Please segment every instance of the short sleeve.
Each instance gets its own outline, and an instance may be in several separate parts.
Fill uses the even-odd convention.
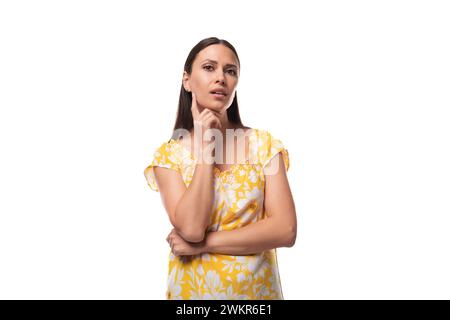
[[[175,170],[181,172],[177,155],[175,147],[173,143],[169,142],[165,142],[155,151],[153,156],[153,160],[144,170],[144,175],[147,181],[148,186],[153,190],[159,192],[154,173],[154,167],[158,166]]]
[[[262,164],[263,168],[268,165],[271,159],[276,155],[281,152],[281,153],[287,172],[290,166],[289,155],[288,151],[282,142],[278,139],[272,136],[270,133],[266,132],[266,134],[264,138],[264,142],[263,147],[264,145],[263,159]]]

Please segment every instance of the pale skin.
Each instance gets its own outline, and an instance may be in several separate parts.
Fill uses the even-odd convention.
[[[206,232],[213,208],[214,198],[214,166],[222,171],[243,160],[236,158],[234,163],[225,164],[197,162],[191,183],[187,188],[181,175],[173,170],[160,167],[154,167],[155,176],[163,203],[169,216],[170,221],[174,227],[166,238],[175,256],[190,256],[208,252],[213,253],[233,255],[248,255],[279,247],[292,247],[296,241],[297,224],[295,207],[283,160],[279,152],[264,169],[265,177],[265,188],[264,209],[267,215],[265,219],[234,230],[226,231]],[[191,74],[183,73],[183,84],[186,90],[192,92],[192,114],[194,121],[194,128],[209,129],[214,128],[223,132],[227,129],[250,129],[236,126],[228,120],[226,111],[233,101],[239,75],[239,63],[233,52],[226,46],[218,44],[208,46],[199,52],[193,63]],[[203,146],[210,142],[200,136],[201,144],[196,148],[193,140],[200,137],[193,129],[192,140],[183,141],[183,146],[199,155],[208,155]],[[225,97],[217,98],[210,90],[220,88],[226,93]],[[226,141],[222,152],[225,155],[235,141]],[[273,166],[279,169],[273,171]]]

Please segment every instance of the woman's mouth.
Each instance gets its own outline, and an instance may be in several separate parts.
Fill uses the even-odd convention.
[[[226,96],[226,94],[222,92],[213,92],[215,91],[209,93],[211,94],[215,97],[213,98],[220,99],[224,99]]]

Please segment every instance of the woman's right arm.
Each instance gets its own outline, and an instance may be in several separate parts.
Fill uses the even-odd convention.
[[[214,198],[214,164],[206,163],[202,160],[212,155],[206,153],[208,143],[202,140],[202,146],[198,154],[202,155],[196,165],[192,180],[188,187],[186,187],[182,178],[178,172],[166,168],[156,167],[154,169],[155,176],[163,203],[169,216],[170,221],[176,230],[186,241],[193,242],[200,242],[204,239],[207,227],[208,227],[213,208]],[[215,124],[220,127],[220,121],[216,114],[210,110],[205,108],[200,114],[195,98],[195,94],[193,94],[192,112],[195,126],[201,126],[202,129],[201,134],[205,130],[211,128]]]
[[[214,201],[213,170],[213,164],[196,164],[195,171],[191,182],[187,188],[180,174],[174,170],[158,167],[154,169],[156,179],[163,203],[169,216],[170,221],[176,230],[186,241],[193,242],[201,242],[204,238],[209,223]]]

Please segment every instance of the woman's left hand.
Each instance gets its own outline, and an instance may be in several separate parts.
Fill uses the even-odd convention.
[[[205,252],[205,239],[201,242],[197,243],[188,242],[181,237],[174,227],[167,237],[166,240],[169,244],[172,250],[172,253],[176,256],[195,255],[200,254]]]

